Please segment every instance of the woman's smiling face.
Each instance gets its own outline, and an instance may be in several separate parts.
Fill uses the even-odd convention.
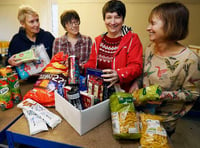
[[[164,24],[163,19],[162,21],[158,15],[153,15],[151,19],[147,28],[147,30],[149,33],[149,37],[150,41],[157,42],[165,40]]]
[[[25,29],[27,33],[31,34],[35,34],[39,33],[40,29],[40,28],[39,16],[38,15],[34,15],[26,14],[26,17],[24,23],[22,24]]]
[[[107,12],[105,15],[105,21],[104,19],[105,25],[106,27],[108,32],[108,36],[113,37],[111,36],[116,37],[120,34],[121,36],[121,29],[124,22],[123,17],[118,15],[117,12]]]

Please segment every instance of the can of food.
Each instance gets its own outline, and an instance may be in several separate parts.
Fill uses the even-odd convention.
[[[68,84],[70,85],[74,85],[74,84],[76,85],[80,83],[80,76],[79,67],[79,63],[78,58],[74,55],[72,55],[68,57],[68,63],[69,71]]]
[[[72,87],[72,89],[71,90],[67,92],[67,97],[69,102],[78,109],[81,110],[83,109],[81,101],[80,91],[79,91],[78,87]]]

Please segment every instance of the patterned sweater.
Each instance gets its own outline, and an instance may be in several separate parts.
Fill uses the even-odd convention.
[[[150,86],[150,85],[159,84],[161,87],[165,96],[160,106],[156,108],[156,114],[158,114],[166,117],[164,123],[165,128],[170,131],[170,130],[174,129],[176,124],[176,120],[184,115],[190,110],[194,103],[200,93],[200,58],[193,52],[187,48],[182,52],[176,56],[166,57],[159,56],[154,53],[153,44],[146,49],[145,53],[144,74],[143,83],[143,87]]]

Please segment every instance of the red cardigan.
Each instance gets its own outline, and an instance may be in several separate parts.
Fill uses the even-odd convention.
[[[130,30],[126,35],[122,37],[122,39],[114,56],[112,63],[112,69],[116,70],[118,74],[121,88],[128,92],[133,80],[140,76],[142,72],[143,64],[143,57],[142,59],[143,50],[142,45],[137,34],[133,33]],[[96,68],[97,66],[97,56],[98,54],[101,41],[102,41],[103,35],[101,35],[95,38],[95,42],[93,43],[91,52],[90,57],[88,61],[84,66],[85,69],[90,68]]]

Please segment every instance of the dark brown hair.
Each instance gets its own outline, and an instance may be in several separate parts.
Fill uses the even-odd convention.
[[[106,1],[105,6],[104,4],[102,11],[104,21],[105,19],[105,14],[108,12],[112,12],[110,13],[117,12],[118,16],[122,16],[124,21],[126,14],[126,9],[124,3],[118,0],[111,0],[107,2]]]
[[[65,11],[61,14],[60,19],[62,26],[65,28],[66,23],[71,22],[72,19],[74,19],[78,21],[79,21],[80,24],[80,18],[78,14],[75,10],[68,10],[66,11]]]
[[[163,21],[164,25],[164,30],[166,37],[167,40],[171,40],[176,41],[184,39],[188,34],[189,15],[189,12],[187,8],[182,4],[178,2],[170,2],[166,3],[163,3],[154,8],[151,12],[149,18],[149,22],[151,21],[153,16],[155,15],[159,17]]]

